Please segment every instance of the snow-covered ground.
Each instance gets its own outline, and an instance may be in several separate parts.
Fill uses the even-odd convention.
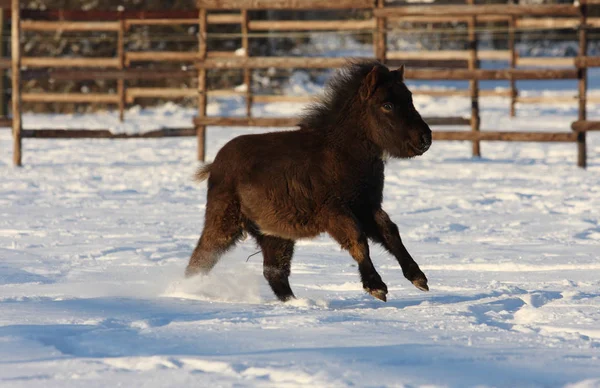
[[[363,293],[354,261],[326,236],[298,244],[290,281],[299,300],[286,304],[277,302],[262,277],[261,258],[253,242],[248,240],[226,256],[208,278],[183,279],[183,270],[202,228],[206,186],[193,184],[196,139],[190,138],[115,141],[103,140],[24,140],[24,168],[16,169],[11,166],[11,139],[7,129],[0,132],[0,385],[9,387],[204,386],[342,387],[455,386],[555,386],[600,387],[600,134],[589,135],[589,170],[576,168],[576,147],[572,144],[482,143],[483,159],[470,159],[470,142],[436,142],[423,158],[388,162],[384,206],[399,226],[405,243],[430,280],[431,292],[422,294],[403,278],[399,265],[380,248],[373,249],[373,261],[390,289],[386,304]],[[575,105],[522,106],[516,119],[507,118],[508,100],[491,98],[482,101],[483,129],[567,131],[576,114]],[[189,126],[193,112],[171,105],[151,110],[131,110],[124,126],[117,126],[114,114],[79,116],[24,116],[25,127],[64,125],[106,128],[111,122],[117,130],[136,131],[165,126]],[[425,116],[469,114],[469,100],[417,97],[416,103]],[[230,137],[258,129],[210,128],[208,134],[209,160]],[[301,109],[295,104],[273,104],[257,108],[256,115],[288,115]],[[212,101],[209,113],[243,113],[240,101]],[[600,107],[590,107],[590,117],[600,117]]]

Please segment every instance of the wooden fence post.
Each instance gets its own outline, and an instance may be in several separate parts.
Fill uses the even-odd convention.
[[[12,58],[11,62],[12,78],[12,117],[13,147],[13,164],[16,166],[22,166],[22,149],[21,116],[21,102],[20,79],[21,52],[20,41],[20,15],[19,0],[12,0],[12,8],[11,12],[12,16],[11,35]]]
[[[5,102],[6,102],[5,83],[5,75],[6,73],[4,69],[0,69],[0,116],[4,118],[7,114],[7,109]],[[5,54],[4,45],[4,9],[0,8],[0,58],[4,58]]]
[[[117,46],[117,55],[119,59],[119,69],[122,70],[125,68],[124,37],[125,33],[125,21],[122,9],[119,13],[119,26]],[[122,123],[124,120],[124,113],[126,101],[125,90],[125,81],[122,77],[117,80],[117,91],[119,98],[119,119]]]
[[[578,121],[586,120],[587,80],[587,67],[582,67],[578,69],[578,95],[579,99],[578,114]],[[580,18],[579,30],[578,34],[579,38],[579,56],[585,58],[587,55],[587,7],[586,0],[579,0]],[[577,138],[578,152],[578,166],[582,168],[586,168],[587,162],[586,137],[586,133],[582,131],[583,132],[578,132]]]
[[[244,72],[244,84],[246,88],[245,96],[246,104],[246,113],[247,117],[251,117],[252,113],[251,113],[253,101],[252,98],[252,78],[251,80],[252,73],[252,69],[247,68],[243,70]],[[248,11],[244,9],[241,14],[242,18],[241,28],[242,36],[242,48],[244,52],[244,56],[247,58],[251,54],[249,53],[250,47],[249,48],[248,28],[249,20],[248,15]]]
[[[206,117],[207,99],[207,71],[204,67],[198,68],[198,117]],[[198,35],[199,43],[199,60],[204,61],[207,55],[207,12],[205,8],[199,9],[199,21],[198,19],[199,31]],[[196,128],[198,151],[198,161],[205,161],[206,137],[206,125],[198,125]]]
[[[472,78],[469,82],[470,87],[471,107],[471,131],[480,131],[479,102],[479,82]],[[479,66],[477,51],[476,27],[477,21],[475,15],[468,21],[468,36],[470,56],[469,59],[469,70],[477,70]],[[474,140],[472,146],[472,153],[474,157],[481,157],[480,143],[478,140]],[[469,4],[474,4],[473,0],[469,0]]]
[[[512,16],[509,21],[508,47],[510,54],[510,68],[515,70],[516,66],[516,56],[515,37],[516,17]],[[510,84],[510,117],[515,117],[516,113],[515,111],[516,99],[517,95],[516,82],[511,75]]]
[[[385,63],[386,61],[387,42],[386,25],[386,17],[376,17],[376,31],[374,35],[374,53],[376,57],[380,62]],[[377,0],[377,8],[382,9],[385,7],[385,0]]]

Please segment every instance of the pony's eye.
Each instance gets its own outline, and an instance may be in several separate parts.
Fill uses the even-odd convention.
[[[393,104],[391,103],[384,103],[383,106],[382,106],[384,110],[388,111],[392,111],[393,109]]]

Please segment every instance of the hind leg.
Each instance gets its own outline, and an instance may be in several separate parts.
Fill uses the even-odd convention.
[[[185,272],[186,277],[194,276],[199,273],[208,273],[215,265],[223,254],[228,250],[233,247],[242,234],[241,216],[239,203],[234,196],[226,192],[209,189],[205,219],[205,224],[204,229],[196,247],[193,252]]]
[[[284,302],[295,297],[289,285],[289,279],[291,267],[291,261],[294,250],[294,241],[272,236],[258,235],[256,238],[263,253],[264,260],[263,269],[263,273],[274,293],[278,299]]]

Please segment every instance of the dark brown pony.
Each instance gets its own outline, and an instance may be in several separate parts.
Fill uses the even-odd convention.
[[[276,296],[285,302],[294,296],[288,281],[295,240],[314,237],[326,231],[357,261],[364,290],[379,299],[386,301],[387,287],[374,267],[369,254],[368,239],[381,244],[398,260],[405,277],[421,290],[428,291],[427,278],[403,245],[397,227],[381,207],[384,182],[384,155],[407,159],[420,155],[429,149],[432,141],[431,131],[413,105],[411,94],[403,81],[403,68],[393,71],[376,61],[350,63],[330,80],[323,99],[309,107],[300,122],[298,130],[239,136],[227,143],[218,153],[213,162],[201,168],[197,174],[197,180],[209,179],[204,229],[186,270],[186,276],[209,272],[223,254],[241,238],[245,231],[255,238],[264,256],[264,275]]]

